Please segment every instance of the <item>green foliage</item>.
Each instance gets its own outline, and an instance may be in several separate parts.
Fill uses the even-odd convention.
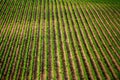
[[[83,79],[87,80],[91,79],[96,80],[114,79],[115,80],[119,79],[120,71],[120,40],[120,13],[119,15],[120,9],[119,0],[62,0],[2,0],[0,3],[0,61],[1,59],[0,66],[0,79],[12,79],[14,80],[19,79],[23,80],[27,79],[32,80],[36,79],[38,80],[42,80],[46,79],[47,80],[51,79],[55,80],[60,79],[64,80],[66,79],[71,80],[75,79],[78,80]]]

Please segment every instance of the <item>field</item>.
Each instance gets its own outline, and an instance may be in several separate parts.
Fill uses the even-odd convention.
[[[0,80],[78,80],[82,79],[87,80],[120,80],[120,0],[0,0]]]

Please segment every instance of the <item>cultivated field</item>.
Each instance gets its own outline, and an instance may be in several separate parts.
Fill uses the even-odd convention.
[[[104,0],[0,0],[0,80],[78,80],[82,79],[87,80],[120,80],[120,1],[115,0],[102,1]]]

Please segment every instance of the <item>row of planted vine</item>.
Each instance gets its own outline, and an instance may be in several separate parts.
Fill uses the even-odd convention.
[[[93,79],[95,80],[100,79],[104,80],[107,79],[119,79],[120,65],[120,61],[119,63],[120,57],[120,27],[119,29],[120,23],[120,14],[119,16],[120,10],[118,4],[113,4],[109,2],[109,4],[95,3],[89,3],[78,1],[77,2],[70,0],[71,1],[63,0],[18,0],[19,1],[13,0],[3,0],[0,4],[0,11],[1,9],[0,18],[0,36],[1,34],[0,41],[0,61],[1,59],[0,66],[0,79],[15,79],[13,80],[19,79],[23,80],[26,79],[30,80],[39,79],[43,80],[46,79],[55,79],[53,80],[60,79],[66,79],[70,80],[77,79],[75,80],[86,79],[86,80]]]

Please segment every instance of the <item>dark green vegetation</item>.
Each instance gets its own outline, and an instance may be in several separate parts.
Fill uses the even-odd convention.
[[[99,3],[108,3],[106,4],[111,3],[113,3],[111,4],[116,3],[120,3],[120,0],[69,0],[69,1],[81,3],[79,2],[86,2]]]
[[[0,80],[52,80],[78,80],[82,79],[89,80],[89,79],[94,80],[120,80],[120,2],[117,0],[77,0],[0,0]]]

